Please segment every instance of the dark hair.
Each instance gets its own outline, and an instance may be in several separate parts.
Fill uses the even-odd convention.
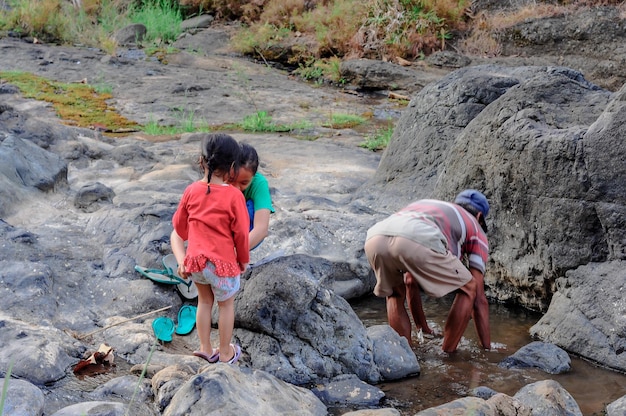
[[[463,208],[475,217],[477,217],[478,213],[482,213],[478,209],[471,204],[467,203],[457,203],[459,202],[455,203]],[[481,215],[479,219],[478,217],[477,219],[483,231],[486,233],[488,232],[488,228],[485,220],[484,215]]]
[[[208,171],[208,180],[210,181],[214,173],[229,175],[233,169],[235,176],[239,169],[241,154],[241,148],[238,142],[234,138],[229,135],[221,133],[203,135],[201,141],[201,147],[200,166]],[[210,187],[207,187],[207,193],[210,193]]]
[[[259,160],[257,152],[254,147],[246,143],[241,143],[241,150],[240,167],[242,168],[249,169],[253,175],[257,173],[258,168],[259,164]]]

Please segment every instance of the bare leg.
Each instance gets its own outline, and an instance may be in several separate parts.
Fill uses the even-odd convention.
[[[412,345],[411,332],[411,322],[405,307],[406,288],[403,282],[402,284],[394,287],[392,295],[386,298],[387,315],[389,324],[398,334],[406,338],[411,346]]]
[[[456,351],[459,342],[468,324],[472,314],[476,292],[476,279],[472,278],[470,281],[458,290],[446,321],[444,328],[444,336],[442,350],[449,353]]]
[[[406,290],[406,297],[409,310],[418,329],[422,329],[423,333],[432,334],[433,332],[428,326],[422,305],[420,288],[418,283],[409,272],[405,272],[404,279]]]
[[[213,351],[211,343],[211,331],[212,319],[211,315],[214,301],[214,296],[210,285],[202,284],[196,284],[198,291],[198,304],[196,318],[196,325],[200,342],[200,351],[211,355]]]
[[[228,299],[218,303],[219,311],[219,319],[218,323],[219,329],[220,351],[220,361],[226,362],[233,358],[235,352],[233,350],[230,346],[234,327],[234,302],[235,296],[233,295]]]

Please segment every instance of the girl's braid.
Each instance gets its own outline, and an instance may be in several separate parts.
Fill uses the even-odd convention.
[[[201,151],[201,164],[202,168],[207,170],[209,183],[214,173],[218,173],[230,175],[231,171],[237,172],[239,168],[241,151],[239,143],[235,139],[230,136],[225,134],[218,133],[205,135],[202,140]],[[210,186],[207,186],[207,194],[210,193]]]

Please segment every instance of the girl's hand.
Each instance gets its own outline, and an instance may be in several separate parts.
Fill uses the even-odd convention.
[[[180,264],[179,266],[178,264],[177,272],[179,276],[185,280],[187,280],[190,274],[185,271],[185,269],[184,264]]]
[[[248,263],[242,264],[243,263],[239,263],[240,269],[242,273],[247,269],[248,265]]]

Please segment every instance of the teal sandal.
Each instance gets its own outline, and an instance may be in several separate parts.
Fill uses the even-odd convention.
[[[137,265],[133,268],[138,272],[145,277],[157,283],[164,284],[175,285],[177,290],[182,297],[188,300],[195,300],[198,296],[197,288],[191,279],[182,279],[177,273],[177,262],[175,257],[172,253],[163,257],[162,262],[165,269],[153,269],[147,268]]]
[[[152,323],[152,327],[157,340],[164,342],[172,342],[172,336],[175,330],[175,325],[172,319],[168,317],[163,316],[155,319]]]
[[[176,285],[181,283],[180,280],[183,280],[173,275],[166,269],[165,270],[159,269],[151,269],[136,265],[134,269],[145,277],[157,283],[165,284],[169,284]]]
[[[177,326],[175,332],[179,335],[187,335],[192,332],[195,326],[196,322],[196,314],[197,310],[196,306],[186,304],[181,307],[178,313],[178,321]]]

